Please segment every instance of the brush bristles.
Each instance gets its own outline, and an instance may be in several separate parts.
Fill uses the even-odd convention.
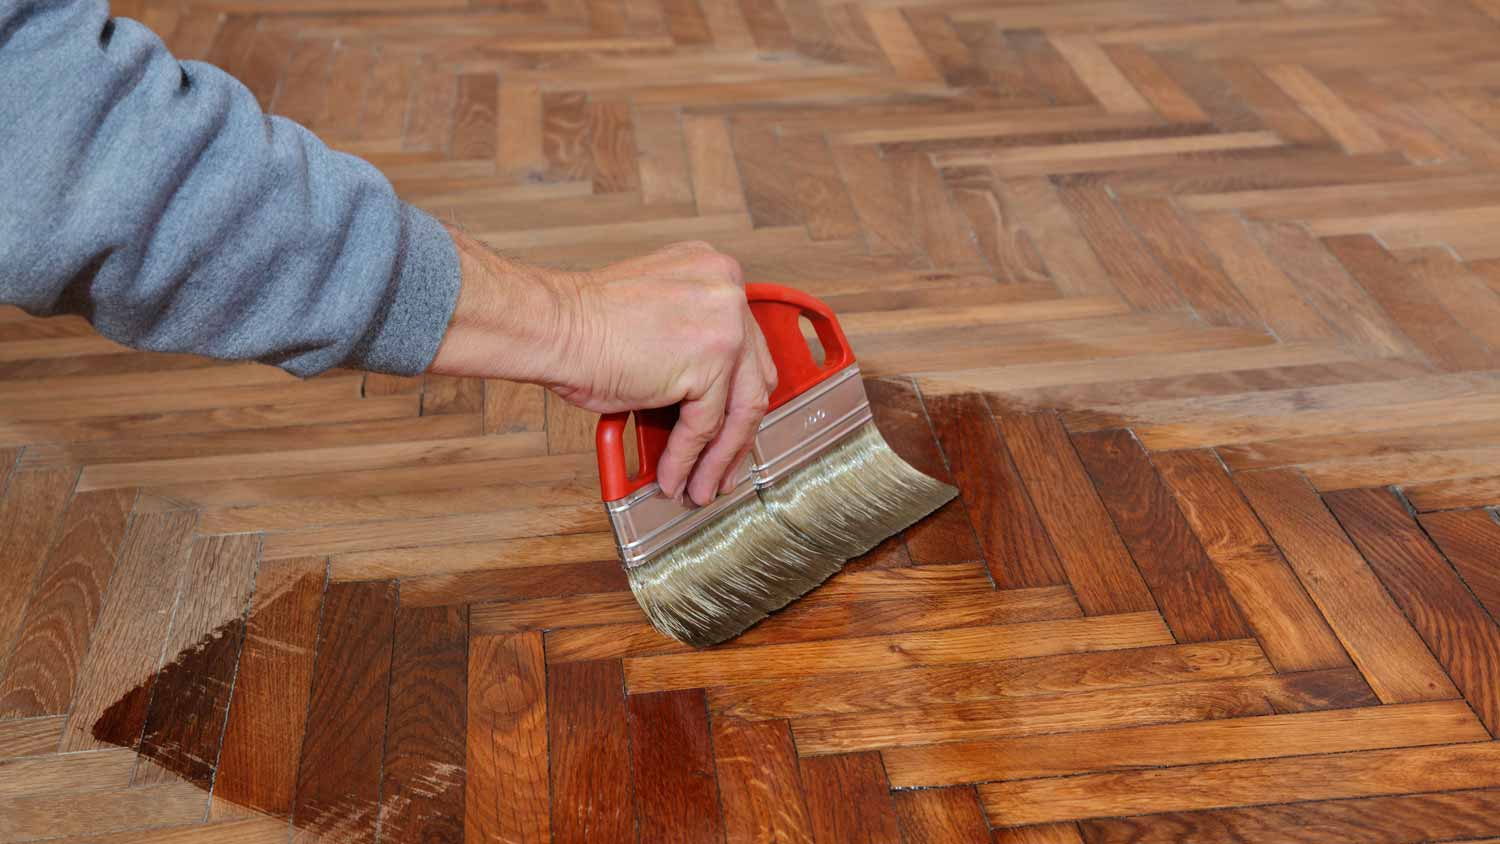
[[[651,623],[664,634],[695,647],[716,644],[734,636],[823,582],[844,564],[841,557],[819,553],[769,513],[754,496],[642,564],[626,570],[633,593]]]
[[[866,423],[822,454],[761,490],[760,497],[772,514],[793,527],[823,553],[848,559],[861,555],[885,539],[911,525],[955,497],[957,490],[914,469],[891,450],[873,423]]]

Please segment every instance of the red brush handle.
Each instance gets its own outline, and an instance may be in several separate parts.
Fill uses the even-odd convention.
[[[665,449],[668,437],[677,419],[677,407],[635,411],[637,452],[640,466],[637,476],[631,479],[627,472],[624,433],[630,413],[626,412],[605,414],[601,417],[596,430],[596,450],[599,467],[602,498],[607,502],[622,499],[654,481],[659,460]]]
[[[748,284],[746,290],[751,309],[765,337],[778,373],[778,385],[770,397],[770,408],[776,408],[854,362],[852,350],[831,308],[819,299],[800,291],[774,284]],[[824,361],[820,365],[814,358],[798,322],[804,316],[812,325],[824,351]]]
[[[853,353],[832,310],[825,303],[803,292],[774,284],[751,284],[746,286],[747,300],[764,335],[778,373],[778,386],[770,397],[770,407],[774,409],[854,362]],[[596,447],[603,501],[617,501],[653,482],[671,430],[677,419],[676,406],[635,412],[637,447],[641,469],[633,479],[627,474],[624,434],[630,413],[603,414],[596,430]],[[811,322],[824,350],[824,362],[820,365],[814,358],[798,321],[804,316]]]

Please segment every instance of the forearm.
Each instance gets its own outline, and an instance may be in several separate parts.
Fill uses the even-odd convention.
[[[15,0],[0,9],[0,249],[0,298],[38,314],[82,313],[106,336],[136,348],[265,361],[306,376],[337,365],[401,373],[420,372],[432,360],[457,298],[459,270],[453,243],[436,220],[399,201],[387,180],[366,162],[331,151],[300,125],[263,115],[253,96],[234,79],[207,64],[177,62],[150,31],[130,20],[110,21],[104,0]]]
[[[521,263],[498,255],[456,227],[448,226],[458,252],[462,284],[451,322],[430,368],[434,373],[491,378],[556,385],[579,356],[580,337],[584,333],[577,278],[574,274]]]

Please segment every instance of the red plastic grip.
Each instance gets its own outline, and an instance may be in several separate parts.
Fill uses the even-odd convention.
[[[746,290],[750,307],[764,335],[778,373],[778,385],[770,397],[770,408],[776,408],[854,362],[853,352],[832,310],[824,302],[804,292],[773,284],[748,284]],[[818,364],[803,334],[799,320],[805,316],[812,325],[824,351],[824,362]]]
[[[632,414],[628,412],[602,414],[596,430],[596,450],[599,468],[602,499],[607,502],[624,498],[655,480],[657,466],[677,417],[677,407],[635,411],[637,453],[640,465],[637,475],[633,479],[628,475],[624,437],[627,421]]]

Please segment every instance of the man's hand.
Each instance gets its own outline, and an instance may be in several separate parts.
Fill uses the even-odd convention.
[[[746,302],[738,262],[703,243],[683,243],[586,273],[567,273],[525,266],[497,256],[456,231],[464,278],[458,309],[430,370],[440,373],[513,379],[543,384],[570,402],[598,413],[680,405],[680,415],[658,467],[658,480],[665,494],[705,504],[734,484],[734,472],[750,448],[777,378],[772,360]]]

